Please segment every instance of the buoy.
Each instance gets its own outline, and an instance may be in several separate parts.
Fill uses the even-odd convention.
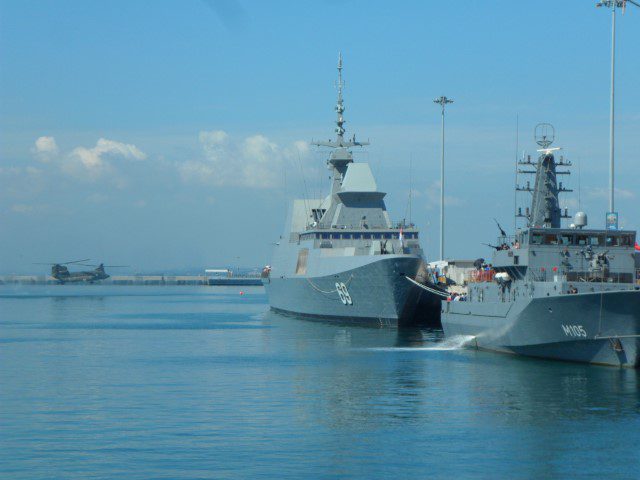
[[[239,292],[241,296],[244,295],[244,291],[241,291]]]

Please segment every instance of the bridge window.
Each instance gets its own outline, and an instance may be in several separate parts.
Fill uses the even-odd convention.
[[[382,238],[382,234],[380,233],[374,233],[373,236],[374,239],[380,239]]]
[[[362,234],[358,233],[354,233],[353,235],[353,239],[358,239],[362,238]]]
[[[543,242],[543,235],[540,233],[532,233],[531,239],[531,243],[535,245],[541,245]]]
[[[604,235],[577,235],[577,239],[576,244],[579,246],[604,246],[605,239]]]
[[[553,234],[548,234],[544,236],[544,244],[549,245],[557,245],[558,243],[558,239],[557,235]]]
[[[344,233],[346,234],[342,234],[342,239],[351,239],[351,234],[349,233]]]
[[[364,233],[363,236],[364,239],[371,239],[371,234],[369,233]]]
[[[589,237],[589,245],[594,246],[604,246],[604,236],[602,235],[592,235],[590,236]]]
[[[328,239],[330,238],[330,234],[326,233],[322,233],[322,239]]]
[[[384,236],[385,239],[390,239],[392,238],[392,234],[390,233],[385,233]]]
[[[573,243],[573,234],[560,234],[559,236],[560,244],[563,245],[572,245]]]
[[[319,222],[326,211],[326,209],[312,209],[312,215],[315,222]]]
[[[632,245],[632,240],[630,235],[608,235],[606,238],[606,245],[611,246],[628,247]]]

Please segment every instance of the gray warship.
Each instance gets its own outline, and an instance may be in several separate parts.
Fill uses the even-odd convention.
[[[387,326],[397,326],[412,323],[421,291],[406,278],[414,279],[423,265],[418,229],[412,223],[391,221],[384,203],[385,192],[379,191],[368,163],[354,162],[352,149],[369,143],[345,138],[342,69],[342,56],[338,62],[336,140],[312,143],[317,146],[329,148],[331,152],[327,164],[332,176],[331,192],[323,199],[295,199],[287,215],[284,233],[275,247],[271,264],[263,272],[263,280],[272,310],[299,316],[350,323],[354,322]]]
[[[528,157],[519,162],[520,173],[535,174],[535,183],[515,188],[532,193],[532,206],[523,213],[520,208],[518,214],[526,219],[527,227],[516,231],[515,236],[501,236],[496,244],[490,268],[479,268],[469,274],[466,295],[442,303],[441,321],[446,337],[466,336],[467,345],[482,349],[544,358],[638,368],[640,360],[640,288],[637,284],[638,273],[635,258],[636,232],[627,230],[587,228],[587,215],[579,211],[568,228],[561,228],[561,220],[569,216],[559,208],[558,194],[569,190],[556,180],[558,176],[568,174],[571,163],[561,157],[557,160],[558,148],[549,148],[554,138],[552,127],[542,123],[536,130],[536,141],[542,147],[536,163]]]

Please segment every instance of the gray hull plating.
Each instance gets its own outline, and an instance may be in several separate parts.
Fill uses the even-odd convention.
[[[349,321],[390,326],[396,326],[412,320],[420,289],[413,288],[405,276],[414,278],[420,266],[421,259],[417,256],[399,255],[385,255],[355,268],[314,277],[310,276],[271,277],[263,279],[272,309],[303,316],[340,321]],[[339,289],[340,284],[345,286],[345,290]],[[349,301],[345,297],[345,293],[349,295]]]
[[[446,336],[461,335],[473,337],[469,343],[477,348],[544,358],[638,368],[640,361],[640,290],[627,290],[589,293],[524,299],[513,302],[480,305],[469,302],[443,302],[442,322]]]

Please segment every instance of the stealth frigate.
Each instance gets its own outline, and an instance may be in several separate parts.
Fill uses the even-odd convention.
[[[526,184],[518,189],[532,194],[532,206],[519,214],[527,220],[527,226],[511,237],[503,236],[498,239],[490,266],[481,266],[469,273],[467,294],[442,303],[442,325],[446,336],[467,336],[468,344],[477,348],[546,358],[630,367],[638,367],[640,360],[640,287],[636,284],[639,272],[634,259],[635,231],[619,230],[613,221],[606,230],[587,228],[587,216],[579,211],[569,228],[561,228],[561,218],[568,218],[567,212],[559,209],[558,194],[567,190],[556,177],[569,173],[570,162],[556,157],[559,149],[550,147],[553,140],[552,127],[544,124],[537,127],[537,142],[542,147],[537,162],[529,159],[520,162],[520,172],[535,174],[535,185]]]
[[[417,228],[406,221],[392,222],[387,212],[384,201],[385,194],[379,190],[368,163],[354,162],[352,149],[369,143],[345,138],[342,69],[342,57],[338,64],[336,140],[313,143],[331,150],[327,164],[332,176],[331,192],[325,199],[295,199],[286,219],[284,233],[275,247],[272,263],[263,273],[263,280],[272,310],[304,316],[343,322],[358,322],[394,326],[412,321],[420,290],[407,279],[415,279],[423,263]]]

